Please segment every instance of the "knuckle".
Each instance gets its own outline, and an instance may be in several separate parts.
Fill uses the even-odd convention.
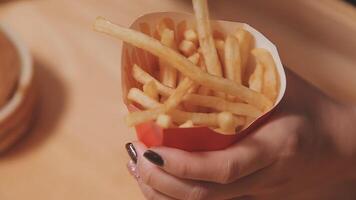
[[[154,174],[155,174],[153,169],[147,169],[140,172],[140,174],[141,178],[144,183],[148,185],[152,185],[154,181]]]
[[[176,172],[176,174],[177,176],[183,178],[190,178],[189,175],[190,169],[188,165],[183,163],[178,164],[175,168]]]
[[[158,199],[158,195],[157,194],[154,190],[147,190],[144,192],[144,196],[145,196],[147,200],[157,200]]]
[[[218,183],[223,184],[227,184],[232,182],[235,181],[238,175],[238,171],[239,171],[237,162],[233,160],[229,159],[226,160],[226,161],[222,163],[220,169],[217,174],[218,175],[217,180]]]
[[[283,159],[288,159],[293,157],[297,154],[299,147],[299,139],[297,135],[291,135],[286,141],[282,151],[280,151],[280,158]]]
[[[208,188],[200,184],[198,184],[194,186],[188,194],[188,196],[184,199],[191,200],[206,200],[209,196],[209,192]]]

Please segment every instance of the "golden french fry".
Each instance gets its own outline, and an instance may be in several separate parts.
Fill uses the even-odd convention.
[[[232,113],[228,112],[223,112],[218,114],[218,121],[220,130],[226,133],[228,133],[232,135],[236,133],[236,129],[237,127],[242,125],[245,123],[243,119],[240,117],[235,117]]]
[[[249,80],[249,88],[257,92],[261,93],[262,91],[263,84],[264,80],[264,73],[263,66],[259,63],[257,63],[254,71],[250,77]]]
[[[260,110],[251,105],[243,103],[230,102],[218,97],[212,96],[207,96],[196,94],[186,94],[183,99],[184,102],[188,102],[193,105],[201,106],[221,111],[228,111],[233,113],[233,114],[245,116],[256,117],[260,116],[262,113]],[[136,65],[133,68],[133,75],[136,81],[141,82],[139,83],[145,84],[151,81],[154,81],[160,94],[165,96],[169,96],[173,93],[173,89],[167,87],[163,85],[156,80],[150,75],[144,71]],[[139,79],[135,78],[139,76]],[[134,75],[139,74],[141,75]]]
[[[193,54],[192,56],[188,57],[188,60],[192,62],[195,66],[196,65],[199,63],[200,59],[200,54],[198,53]],[[191,91],[190,89],[189,93],[193,93],[196,92],[199,87],[199,85],[195,84],[195,86],[191,88]],[[184,75],[180,76],[183,77],[183,76]]]
[[[156,119],[160,114],[165,113],[165,108],[164,106],[160,106],[160,107],[150,110],[140,111],[133,112],[128,115],[124,118],[126,124],[131,127],[132,126],[133,126],[146,122]]]
[[[200,86],[197,92],[199,94],[207,96],[211,95],[211,90],[208,88],[204,86]],[[207,71],[204,59],[201,55],[200,63],[199,61],[199,67],[205,72]],[[201,54],[200,52],[199,54]]]
[[[153,80],[143,85],[143,89],[144,93],[151,97],[152,98],[156,100],[160,99],[159,98],[159,93],[156,85],[154,81]]]
[[[200,59],[200,54],[199,53],[195,53],[189,57],[188,56],[188,60],[194,64],[195,65],[197,65],[199,63]]]
[[[193,120],[189,120],[179,126],[179,128],[190,128],[194,127],[194,125],[192,121]]]
[[[211,29],[208,7],[207,2],[206,0],[193,0],[193,6],[195,14],[196,20],[197,30],[199,38],[200,48],[201,46],[204,58],[204,59],[206,63],[207,69],[208,72],[213,75],[222,77],[222,70],[217,53]]]
[[[243,75],[245,73],[249,58],[253,45],[254,41],[254,38],[252,34],[246,30],[245,30],[241,28],[237,30],[234,35],[238,40],[240,48],[241,62],[241,71]]]
[[[159,35],[162,36],[162,32],[163,33],[165,29],[169,29],[175,31],[175,25],[174,21],[170,18],[166,17],[166,18],[161,19],[158,23],[156,28]]]
[[[207,114],[205,113],[195,113],[187,112],[175,109],[173,109],[167,113],[171,116],[173,121],[179,124],[185,123],[186,121],[191,120],[194,124],[214,127],[218,127],[218,114],[214,113]],[[129,93],[128,98],[130,100],[141,105],[142,106],[147,109],[151,109],[152,110],[143,111],[146,115],[150,116],[152,114],[156,114],[163,105],[148,96],[138,89],[132,88]],[[142,116],[142,112],[138,112],[139,114],[132,113],[125,118],[126,122],[130,127],[138,123],[142,123],[151,120],[155,119],[159,115],[158,113],[156,117],[152,118],[146,116]]]
[[[183,40],[179,45],[179,49],[183,54],[184,55],[187,57],[191,56],[192,55],[196,52],[197,48],[196,50],[196,45],[191,41],[187,40]]]
[[[199,63],[200,59],[200,54],[198,53],[193,54],[192,56],[188,57],[189,62],[190,61],[195,65],[197,65]],[[179,73],[179,82],[183,81],[185,76],[183,74]]]
[[[178,106],[182,101],[184,97],[188,92],[194,85],[194,82],[189,79],[190,78],[186,78],[178,85],[177,89],[174,90],[172,94],[167,100],[164,104],[166,108],[166,111],[168,111]]]
[[[187,94],[184,98],[183,102],[189,102],[190,104],[205,107],[214,109],[220,111],[228,111],[234,114],[239,115],[245,116],[256,117],[261,116],[262,112],[256,108],[248,104],[243,103],[233,102],[227,101],[221,98],[212,96],[205,96],[194,94]]]
[[[184,96],[184,101],[188,101],[192,104],[211,108],[222,111],[230,111],[237,115],[244,115],[254,117],[256,117],[262,114],[257,108],[248,104],[240,103],[236,103],[230,102],[220,98],[212,96],[207,96],[196,94],[188,94]],[[135,76],[134,72],[134,78],[139,82],[143,84],[152,81],[156,83],[158,91],[164,96],[168,96],[172,94],[173,90],[161,84],[151,76],[136,65],[135,65],[133,69],[140,74],[145,74],[142,76]],[[136,77],[141,77],[137,80]]]
[[[224,50],[225,46],[224,48],[225,44],[225,41],[221,39],[215,39],[215,45],[218,53],[219,59],[223,66],[225,65],[225,48]]]
[[[193,7],[195,14],[200,47],[201,47],[203,55],[207,69],[207,72],[211,74],[219,77],[223,76],[221,64],[215,47],[215,43],[213,37],[210,23],[208,6],[207,4],[207,0],[192,0]],[[214,95],[224,98],[226,96],[223,92],[214,90]]]
[[[172,124],[172,120],[170,116],[165,114],[161,114],[157,117],[156,122],[156,124],[161,127],[164,128],[168,128],[172,127],[173,123]]]
[[[188,78],[185,78],[178,86],[168,98],[164,103],[163,105],[158,108],[157,108],[150,110],[134,112],[130,113],[125,119],[126,123],[130,126],[134,126],[141,123],[149,121],[155,119],[161,114],[167,113],[168,112],[175,108],[180,104],[183,99],[184,96],[194,84],[195,83]]]
[[[199,84],[205,86],[219,92],[221,92],[236,96],[240,99],[257,107],[260,109],[266,110],[272,107],[273,103],[263,95],[256,92],[242,85],[238,84],[233,81],[229,80],[206,73],[189,61],[183,56],[171,49],[163,45],[158,41],[142,33],[113,24],[102,17],[98,17],[95,21],[94,28],[97,31],[111,35],[135,46],[144,49],[157,56],[167,60],[169,63],[184,75]]]
[[[187,28],[187,22],[184,20],[180,22],[177,25],[176,32],[177,44],[181,44],[180,43],[184,38],[184,33]]]
[[[241,78],[242,77],[241,70],[241,57],[240,53],[238,40],[234,37],[229,35],[226,39],[224,48],[225,52],[224,54],[225,64],[225,78],[232,80],[240,84],[242,83]]]
[[[188,29],[184,31],[184,39],[192,42],[197,46],[199,42],[199,39],[197,33],[192,29]]]
[[[173,92],[172,88],[167,87],[162,84],[148,73],[146,72],[137,65],[135,63],[134,66],[132,68],[132,75],[135,80],[143,84],[146,84],[152,81],[154,82],[158,90],[162,95],[167,97],[168,96],[172,94]]]
[[[159,58],[160,76],[161,80],[163,84],[170,87],[175,88],[177,83],[177,77],[178,73],[177,70],[164,60],[165,59]],[[175,40],[175,36],[174,31],[173,31],[169,29],[164,29],[161,35],[161,43],[166,46],[176,50],[177,48],[177,46]]]
[[[145,93],[140,90],[136,88],[131,88],[127,96],[128,99],[133,101],[136,102],[142,106],[146,109],[151,109],[160,107],[162,104],[159,103],[158,100],[155,99],[151,97]]]
[[[253,54],[257,62],[258,63],[264,67],[263,86],[262,93],[273,102],[275,101],[278,95],[279,85],[279,80],[277,74],[275,61],[269,51],[259,48],[255,48],[257,49],[252,50],[252,54]]]

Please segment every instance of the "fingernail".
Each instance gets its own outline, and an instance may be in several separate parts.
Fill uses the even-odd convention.
[[[131,159],[136,165],[137,161],[137,153],[135,148],[133,144],[131,143],[127,143],[125,146],[129,156],[130,156]]]
[[[134,161],[130,160],[128,164],[127,163],[127,168],[130,173],[136,180],[140,178],[139,177],[136,164],[135,165]]]
[[[154,164],[159,166],[163,166],[164,165],[164,161],[160,155],[153,151],[149,150],[147,150],[143,155],[144,157]]]

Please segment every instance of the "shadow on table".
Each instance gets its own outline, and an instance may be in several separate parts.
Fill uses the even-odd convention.
[[[37,99],[35,111],[33,114],[33,121],[30,129],[23,138],[18,141],[15,145],[2,155],[0,157],[0,162],[2,158],[14,158],[30,152],[41,145],[50,137],[52,132],[56,127],[57,123],[60,119],[62,114],[65,109],[66,103],[66,91],[64,86],[62,82],[50,68],[45,66],[36,59],[34,63],[35,71],[35,77],[37,93]]]

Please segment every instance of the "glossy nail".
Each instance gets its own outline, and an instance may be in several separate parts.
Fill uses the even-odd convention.
[[[160,155],[153,151],[149,150],[148,150],[142,155],[152,163],[159,166],[163,166],[164,165],[164,161]]]
[[[131,159],[136,165],[137,161],[137,153],[135,148],[133,144],[131,143],[127,143],[125,146],[129,156],[130,156]]]

